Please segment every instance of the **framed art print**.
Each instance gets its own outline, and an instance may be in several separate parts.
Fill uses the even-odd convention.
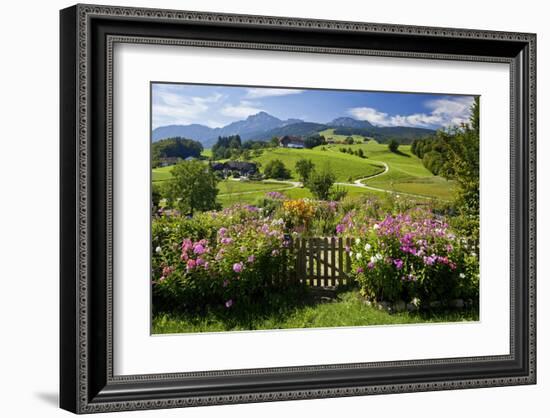
[[[61,408],[83,413],[528,384],[536,383],[535,274],[535,34],[100,6],[76,5],[61,12]]]

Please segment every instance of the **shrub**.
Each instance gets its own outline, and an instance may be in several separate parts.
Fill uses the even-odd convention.
[[[184,220],[180,217],[156,219],[153,226],[153,293],[155,300],[154,306],[158,309],[203,310],[209,307],[223,307],[230,309],[261,299],[275,285],[273,281],[283,265],[289,266],[293,265],[290,254],[285,249],[289,244],[284,234],[284,221],[263,217],[257,207],[239,205],[224,211],[208,213],[193,219]]]
[[[388,144],[388,148],[390,152],[395,153],[397,152],[399,147],[399,143],[396,141],[395,140],[391,140]]]
[[[267,178],[280,179],[286,179],[290,178],[290,171],[286,167],[282,161],[278,159],[270,160],[266,165],[264,169],[264,174]]]
[[[432,301],[448,301],[456,298],[473,299],[477,300],[479,279],[477,242],[457,237],[444,218],[435,217],[431,212],[423,209],[415,209],[396,216],[388,215],[381,221],[358,216],[358,212],[348,212],[337,226],[337,233],[355,238],[353,245],[348,249],[352,262],[353,271],[364,295],[370,299],[394,302],[400,300],[411,301],[416,299],[426,304]]]

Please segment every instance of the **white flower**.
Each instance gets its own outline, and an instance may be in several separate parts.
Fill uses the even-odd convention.
[[[471,256],[475,258],[477,257],[477,254],[474,252],[473,253],[472,251]]]
[[[368,242],[364,247],[365,251],[369,251],[371,248],[371,246]]]
[[[462,280],[463,279],[465,278],[465,274],[464,273],[460,273],[459,276]]]
[[[358,238],[355,239],[355,244],[358,245],[360,244],[361,240]]]
[[[376,260],[382,260],[383,257],[382,256],[380,253],[377,253],[375,256]]]
[[[362,258],[362,254],[358,252],[356,255],[356,259],[359,260]]]
[[[156,253],[160,253],[162,250],[160,246],[157,246],[155,250]]]
[[[376,263],[377,260],[375,256],[371,256],[370,261],[372,263]]]
[[[377,224],[374,224],[373,227],[374,230],[376,230],[380,228],[381,227]]]

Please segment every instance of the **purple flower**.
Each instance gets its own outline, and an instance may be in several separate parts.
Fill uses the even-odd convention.
[[[187,270],[192,270],[196,265],[196,261],[192,259],[189,259],[187,262]]]
[[[228,280],[224,280],[222,285],[224,288],[228,286],[229,282]]]
[[[436,262],[437,258],[438,257],[433,254],[430,256],[424,256],[423,259],[425,265],[431,266]]]
[[[204,265],[204,269],[207,270],[209,269],[210,265],[210,264],[207,260]]]
[[[206,251],[205,250],[204,246],[200,244],[196,244],[194,247],[194,253],[198,255],[202,254]]]
[[[233,241],[232,239],[228,237],[225,237],[221,239],[221,243],[224,244],[229,244]]]
[[[201,266],[205,264],[205,263],[204,259],[203,259],[199,257],[199,258],[196,259],[196,264],[197,266]]]
[[[255,257],[254,255],[250,255],[247,260],[249,263],[253,263],[255,261]]]
[[[364,269],[362,267],[358,267],[356,271],[357,274],[361,274],[364,273]]]
[[[223,227],[218,230],[218,235],[222,237],[227,233],[227,228]]]
[[[375,263],[371,261],[371,263],[370,261],[367,265],[368,268],[372,270],[374,268],[375,264]]]
[[[395,259],[393,262],[398,270],[401,270],[403,267],[403,261],[400,259]]]
[[[340,234],[341,233],[344,231],[344,226],[342,224],[338,224],[336,227],[336,233]]]
[[[271,256],[275,256],[279,255],[279,250],[275,249],[274,249],[271,254],[273,255]]]
[[[233,266],[233,271],[237,273],[240,273],[243,269],[243,263],[241,262],[237,263],[236,262]]]
[[[229,299],[229,300],[225,302],[225,306],[226,308],[230,308],[233,304],[233,303],[232,299]]]

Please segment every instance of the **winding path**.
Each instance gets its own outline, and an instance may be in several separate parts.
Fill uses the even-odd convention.
[[[363,183],[364,181],[373,179],[385,175],[389,172],[390,168],[386,162],[374,160],[368,160],[371,162],[384,165],[384,169],[382,172],[355,180],[351,183],[347,182],[336,182],[335,185],[354,187],[366,189],[379,192],[408,196],[425,199],[431,199],[435,197],[405,192],[402,192],[393,190],[370,186]],[[283,191],[292,189],[302,187],[302,182],[283,180],[262,180],[261,183],[284,183],[289,185],[289,187],[285,187],[268,190],[271,191]],[[219,196],[231,196],[251,194],[261,192],[261,190],[253,190],[242,192],[220,194]],[[238,181],[240,180],[231,178],[230,181]],[[336,152],[332,148],[328,148],[329,151]],[[444,198],[439,200],[445,200]]]

